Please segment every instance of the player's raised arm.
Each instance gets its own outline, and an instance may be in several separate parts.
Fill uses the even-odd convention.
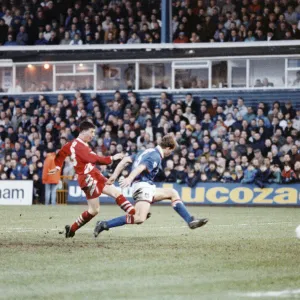
[[[131,156],[125,156],[117,166],[114,172],[111,176],[106,183],[106,184],[110,185],[113,184],[120,174],[129,163],[132,163],[132,159]]]
[[[75,153],[75,157],[77,157],[84,163],[89,163],[103,165],[108,165],[112,163],[112,161],[122,159],[124,156],[124,154],[120,153],[113,156],[100,156],[95,153],[92,151],[91,151],[88,153],[86,153],[86,149],[80,145],[79,147],[74,147]]]
[[[147,169],[146,165],[142,164],[140,164],[132,171],[128,177],[120,180],[120,186],[123,188],[130,186],[133,180],[140,174]]]
[[[66,159],[66,157],[71,155],[70,148],[71,144],[70,142],[66,144],[58,151],[54,160],[54,162],[56,167],[48,172],[49,175],[52,175],[59,171],[62,167],[65,159]]]
[[[107,165],[105,164],[110,164],[112,161],[119,160],[123,159],[125,155],[123,153],[119,153],[109,157],[104,157],[98,156],[98,164]],[[109,163],[106,163],[109,161],[108,158],[111,158]]]

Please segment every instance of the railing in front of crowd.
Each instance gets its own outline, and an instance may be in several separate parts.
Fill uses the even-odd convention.
[[[74,176],[61,176],[61,179],[59,188],[57,190],[56,197],[57,195],[56,202],[58,204],[67,204],[68,192],[68,182],[73,179]]]

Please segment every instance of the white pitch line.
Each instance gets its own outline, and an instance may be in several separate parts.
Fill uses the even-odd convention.
[[[212,225],[208,224],[209,227],[245,227],[249,226],[253,227],[257,226],[276,225],[296,225],[291,222],[269,222],[265,223],[257,223],[249,224],[251,223],[231,224],[220,224]],[[11,227],[4,229],[0,229],[0,233],[5,233],[18,232],[22,233],[27,232],[36,232],[55,231],[61,231],[64,229],[62,228],[31,228],[17,227],[15,228]],[[172,229],[187,228],[187,226],[175,226],[177,227],[171,226],[150,226],[151,229]],[[128,226],[130,227],[121,227],[118,229],[127,230],[131,230],[133,226]],[[145,229],[144,227],[140,227],[134,226],[134,230],[138,229],[142,230],[146,230]],[[82,231],[89,231],[92,229],[88,228],[83,228],[79,230]]]
[[[276,297],[280,297],[284,298],[294,296],[300,295],[300,289],[295,289],[297,290],[289,290],[275,291],[257,292],[241,293],[237,293],[236,295],[244,297],[261,298]]]

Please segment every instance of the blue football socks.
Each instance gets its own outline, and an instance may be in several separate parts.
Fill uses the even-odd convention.
[[[174,201],[172,204],[173,207],[176,212],[188,223],[192,221],[193,220],[191,215],[190,214],[187,210],[184,204],[180,201]]]
[[[121,216],[110,220],[106,222],[109,229],[110,228],[122,226],[126,224],[126,215],[122,216]]]

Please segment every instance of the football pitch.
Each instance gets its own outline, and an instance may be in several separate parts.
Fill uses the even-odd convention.
[[[65,224],[72,223],[86,207],[82,206],[65,206],[47,207],[43,206],[21,207],[0,206],[0,299],[183,299],[295,299],[300,298],[300,240],[295,239],[295,228],[300,222],[300,209],[290,208],[197,207],[188,207],[194,216],[209,217],[209,222],[205,227],[194,230],[190,230],[170,206],[156,206],[152,207],[152,217],[142,225],[130,225],[104,232],[96,240],[91,233],[97,219],[106,219],[121,215],[122,211],[116,206],[102,206],[100,215],[79,231],[73,239],[66,239],[58,232],[63,229]]]

